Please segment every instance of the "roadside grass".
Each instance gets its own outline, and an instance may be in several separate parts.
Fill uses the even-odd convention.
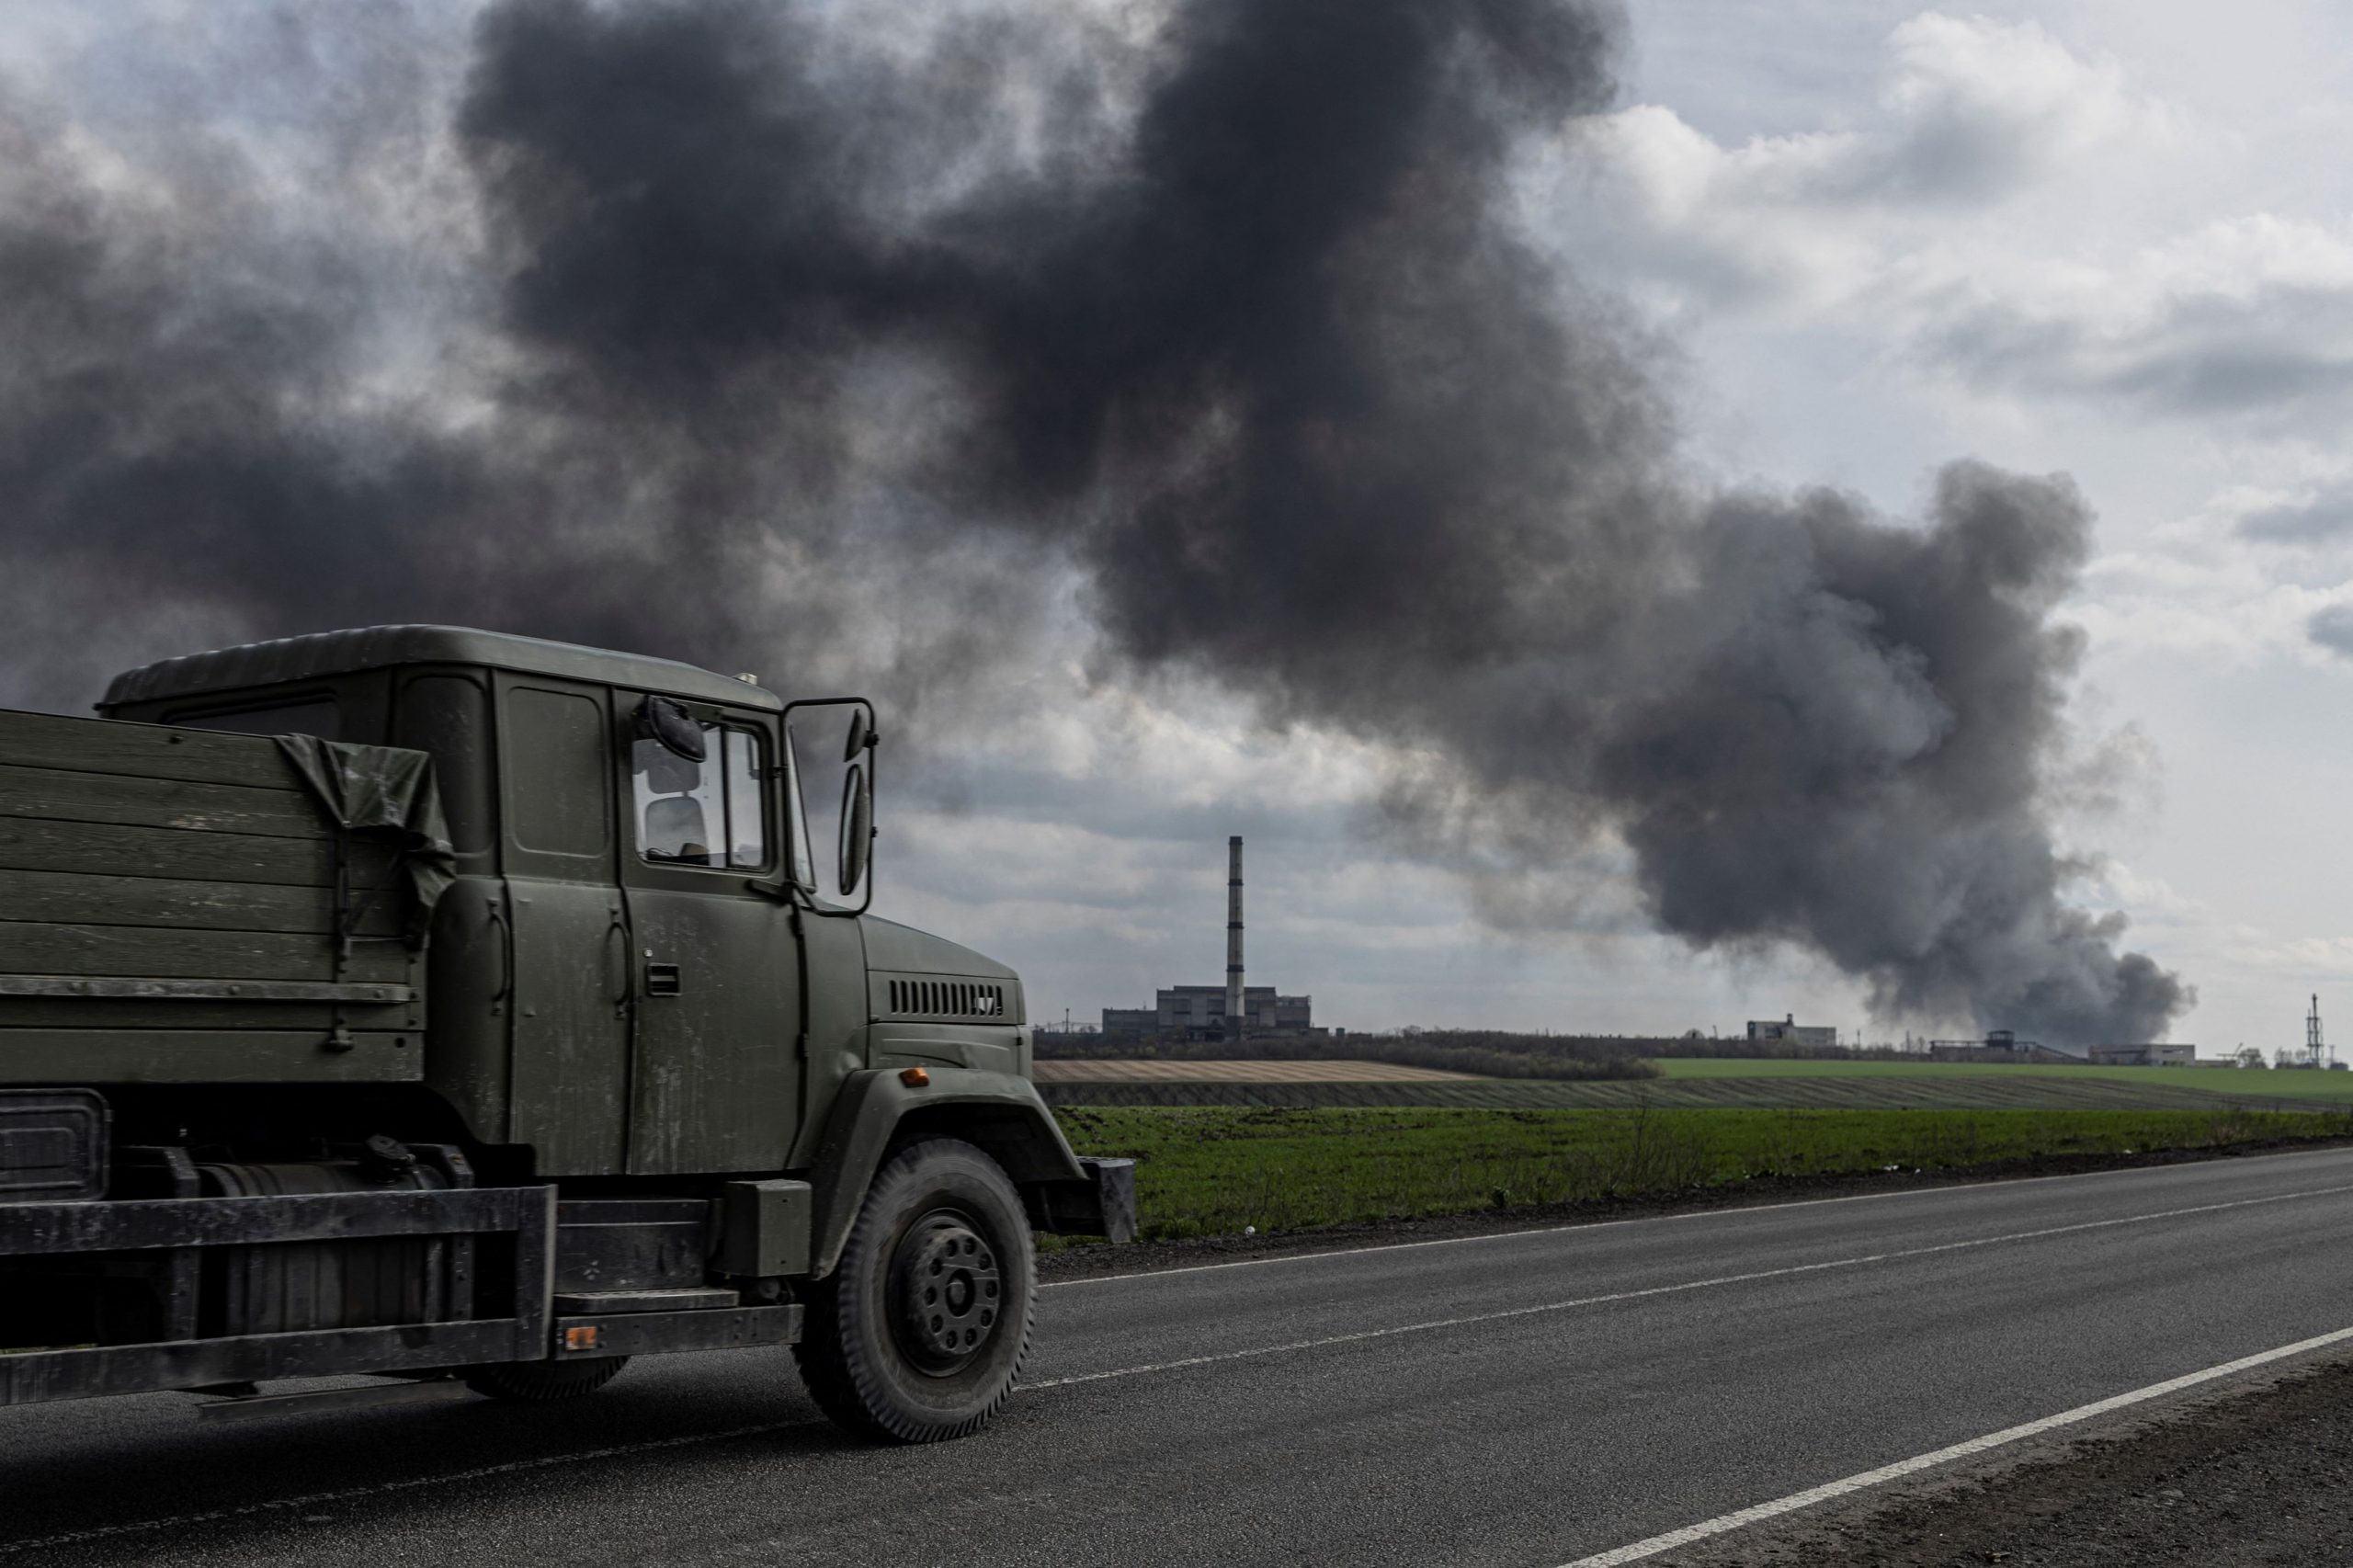
[[[2222,1148],[2252,1142],[2353,1136],[2353,1112],[2343,1110],[1933,1110],[1683,1109],[1644,1106],[1628,1109],[1058,1107],[1055,1113],[1081,1153],[1136,1156],[1140,1234],[1153,1240],[1437,1215],[1581,1199],[1665,1195],[1760,1177],[1957,1167],[2037,1157]]]

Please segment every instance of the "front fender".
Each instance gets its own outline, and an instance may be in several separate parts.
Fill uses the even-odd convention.
[[[810,1175],[815,1201],[811,1277],[822,1278],[833,1272],[871,1180],[893,1143],[913,1133],[959,1137],[984,1149],[1026,1193],[1094,1187],[1097,1177],[1071,1148],[1030,1080],[1017,1074],[935,1066],[922,1086],[908,1085],[897,1069],[862,1070],[847,1075],[832,1108]],[[1046,1212],[1040,1199],[1031,1199],[1032,1211]]]

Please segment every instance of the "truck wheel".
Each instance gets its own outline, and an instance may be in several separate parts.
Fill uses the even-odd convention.
[[[910,1143],[887,1160],[873,1180],[833,1275],[807,1289],[802,1337],[794,1351],[811,1396],[833,1421],[854,1434],[885,1441],[926,1442],[965,1436],[983,1426],[1008,1398],[1028,1347],[1035,1288],[1034,1250],[1023,1205],[1003,1170],[981,1150],[960,1141],[937,1137]]]
[[[483,1365],[464,1369],[460,1375],[467,1387],[492,1399],[508,1403],[545,1403],[583,1396],[600,1389],[620,1371],[630,1358],[619,1356],[577,1360],[527,1362]]]

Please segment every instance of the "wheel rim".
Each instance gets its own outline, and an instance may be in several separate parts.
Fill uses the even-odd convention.
[[[928,1212],[903,1233],[893,1255],[891,1281],[891,1315],[895,1336],[914,1365],[933,1376],[951,1376],[982,1353],[992,1341],[1006,1307],[999,1249],[968,1215],[952,1209]]]

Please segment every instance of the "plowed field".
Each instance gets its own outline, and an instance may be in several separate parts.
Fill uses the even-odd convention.
[[[1886,1110],[2348,1110],[2346,1102],[2324,1096],[2343,1085],[2348,1074],[2107,1068],[1965,1067],[1881,1062],[1761,1063],[1667,1061],[1659,1079],[1579,1081],[1478,1078],[1366,1062],[1068,1062],[1037,1063],[1041,1092],[1051,1104],[1111,1106],[1401,1107],[1608,1108]],[[1211,1075],[1206,1067],[1247,1069]]]
[[[1040,1061],[1034,1063],[1034,1078],[1040,1084],[1318,1084],[1483,1082],[1477,1075],[1369,1061],[1306,1061],[1234,1060],[1184,1061],[1138,1060]]]

